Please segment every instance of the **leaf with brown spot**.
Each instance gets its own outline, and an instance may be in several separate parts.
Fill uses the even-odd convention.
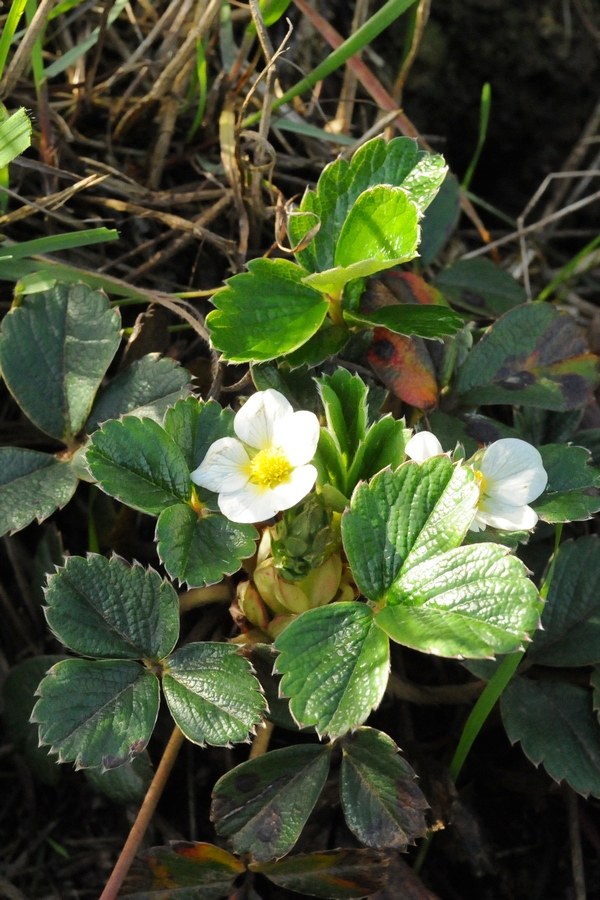
[[[249,866],[254,871],[259,872],[280,887],[317,897],[326,898],[330,900],[350,900],[371,895],[383,887],[386,880],[388,858],[379,852],[372,850],[360,850],[352,848],[294,856],[278,862]]]
[[[559,312],[549,304],[532,303],[516,307],[501,317],[484,335],[471,351],[459,372],[456,389],[462,403],[468,405],[491,404],[517,404],[561,411],[583,407],[587,404],[598,381],[597,365],[598,359],[595,355],[587,352],[587,345],[578,327],[568,314]]]
[[[390,737],[372,728],[364,727],[344,738],[340,788],[343,808],[348,826],[366,846],[380,849],[391,848],[402,850],[425,833],[426,827],[424,811],[429,805],[416,782],[414,772],[399,754],[399,749]]]
[[[433,363],[422,338],[411,338],[391,332],[387,328],[379,327],[374,329],[372,342],[367,355],[369,363],[376,374],[390,391],[405,402],[420,409],[431,409],[437,406],[438,398],[438,388]]]
[[[241,764],[222,777],[214,787],[211,817],[219,834],[230,836],[236,853],[249,853],[260,862],[283,856],[294,846],[322,790],[328,775],[330,754],[328,746],[312,745],[299,745],[273,751],[265,755]]]
[[[166,900],[185,897],[185,900],[217,900],[229,896],[233,881],[246,870],[244,864],[226,851],[209,843],[172,842],[170,846],[161,846],[150,848],[139,854],[133,869],[125,884],[124,900]]]

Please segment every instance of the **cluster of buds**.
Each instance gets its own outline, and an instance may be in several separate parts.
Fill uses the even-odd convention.
[[[331,513],[319,504],[318,498],[312,496],[298,507],[287,512],[277,524],[264,530],[259,546],[251,581],[244,581],[238,585],[236,603],[241,616],[240,624],[249,639],[263,642],[272,640],[298,615],[306,610],[325,605],[335,600],[354,600],[358,593],[349,568],[342,560],[339,550],[339,531]]]

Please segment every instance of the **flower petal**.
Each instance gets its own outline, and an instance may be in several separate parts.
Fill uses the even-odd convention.
[[[415,434],[408,442],[405,448],[405,452],[409,458],[420,464],[432,457],[443,454],[443,448],[437,437],[430,432],[422,431]]]
[[[289,418],[277,420],[273,438],[275,445],[281,448],[292,466],[302,466],[311,461],[315,455],[320,434],[320,426],[317,416],[307,410],[293,413]]]
[[[548,479],[539,451],[530,444],[519,439],[507,438],[496,441],[487,448],[481,461],[479,468],[486,481],[484,492],[486,497],[494,502],[499,502],[518,507],[524,506],[536,498],[543,492]]]
[[[261,522],[274,516],[280,509],[273,496],[274,490],[248,482],[244,487],[236,491],[219,494],[218,503],[220,509],[224,516],[234,522],[241,523],[250,523]]]
[[[302,500],[310,491],[314,485],[317,475],[317,469],[311,465],[306,465],[294,469],[287,480],[273,488],[271,492],[277,505],[277,511],[286,510]]]
[[[249,457],[242,443],[234,438],[226,437],[218,440],[211,444],[203,461],[198,468],[193,471],[190,476],[193,482],[203,487],[215,492],[240,490],[248,482],[249,474],[248,468],[250,461]]]
[[[504,531],[521,531],[533,529],[537,523],[538,519],[537,513],[530,507],[526,505],[520,506],[515,506],[508,504],[495,503],[492,508],[487,508],[485,504],[480,505],[473,524],[478,523],[483,528],[473,529],[471,526],[471,530],[482,530],[486,525]]]
[[[282,421],[293,415],[293,408],[287,399],[280,393],[272,388],[254,394],[248,399],[236,415],[234,421],[234,430],[239,439],[249,446],[258,450],[265,449],[273,444],[274,431]]]

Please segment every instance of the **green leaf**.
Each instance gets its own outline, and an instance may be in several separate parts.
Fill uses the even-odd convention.
[[[339,294],[344,285],[353,280],[371,275],[414,258],[419,239],[418,212],[416,205],[409,200],[403,189],[380,185],[362,193],[351,209],[341,229],[334,257],[334,266],[321,272],[308,275],[303,279],[304,283],[324,292]]]
[[[421,242],[419,248],[421,263],[424,267],[429,266],[447,243],[458,222],[460,214],[460,186],[455,175],[448,173],[444,180],[421,222]]]
[[[140,418],[152,418],[162,425],[166,410],[190,392],[190,373],[173,360],[161,357],[156,353],[151,353],[138,360],[117,376],[99,393],[86,426],[86,430],[89,434],[104,422],[126,415],[134,415]]]
[[[123,895],[123,900],[193,900],[218,900],[230,896],[233,881],[245,871],[245,864],[226,851],[211,844],[175,841],[168,846],[150,848],[143,851],[136,857],[140,864],[128,877],[127,888],[134,892]]]
[[[224,575],[229,575],[238,571],[242,560],[251,557],[256,550],[255,543],[259,535],[253,525],[235,523],[220,514],[199,515],[190,506],[179,504],[162,511],[157,526],[158,554],[171,578],[187,583],[191,587],[201,587],[221,581]]]
[[[213,400],[204,402],[195,397],[190,397],[177,403],[167,412],[164,422],[164,428],[181,450],[190,471],[196,469],[203,460],[211,444],[222,437],[235,437],[233,426],[234,414],[231,409],[222,409],[219,403]]]
[[[385,886],[389,859],[376,851],[352,848],[347,850],[341,849],[294,856],[280,861],[261,864],[250,864],[251,869],[264,875],[278,887],[330,900],[351,900],[368,896],[380,890]]]
[[[49,454],[21,448],[3,447],[0,451],[0,534],[17,531],[25,527],[35,519],[40,523],[57,509],[62,508],[71,498],[76,490],[78,479],[68,462],[64,462]]]
[[[497,318],[516,306],[526,303],[527,296],[522,286],[505,270],[500,268],[487,259],[478,258],[474,259],[459,260],[439,274],[434,281],[435,286],[451,301],[460,307],[485,317]]]
[[[311,272],[319,272],[333,267],[337,242],[348,213],[363,192],[382,184],[396,187],[402,184],[411,171],[427,154],[418,150],[415,142],[408,138],[400,137],[387,143],[381,138],[376,138],[364,144],[354,155],[350,163],[343,158],[339,158],[324,169],[319,179],[316,192],[307,190],[298,211],[306,215],[295,215],[290,218],[289,225],[290,238],[293,246],[297,246],[316,223],[320,223],[320,229],[308,247],[296,254],[300,263]],[[418,178],[412,184],[416,199],[418,192]],[[428,176],[423,171],[424,181]]]
[[[358,449],[348,475],[347,482],[348,493],[352,492],[360,480],[368,480],[388,466],[395,470],[406,460],[405,447],[411,435],[411,431],[405,427],[404,420],[395,419],[390,415],[386,415],[372,425]]]
[[[86,461],[92,474],[105,492],[136,509],[156,516],[170,506],[192,499],[192,485],[189,470],[182,452],[177,445],[161,426],[151,419],[139,419],[133,415],[120,421],[110,420],[92,436],[91,444],[86,453]]]
[[[351,506],[342,519],[342,534],[345,550],[356,581],[362,593],[372,600],[381,600],[399,575],[408,559],[410,566],[460,544],[472,522],[479,493],[470,468],[453,467],[448,457],[440,456],[429,460],[420,466],[410,461],[396,471],[384,470],[368,484],[359,485],[352,498]]]
[[[454,334],[462,328],[464,323],[460,316],[447,307],[435,305],[429,306],[420,306],[405,304],[396,304],[382,307],[370,313],[344,313],[344,318],[350,323],[357,323],[372,327],[384,327],[393,332],[405,335],[415,335],[426,338],[439,338]]]
[[[30,720],[33,707],[36,701],[35,693],[41,680],[51,667],[65,657],[56,655],[35,657],[24,660],[11,669],[5,679],[2,687],[3,715],[8,733],[18,750],[22,752],[33,773],[43,782],[50,785],[56,785],[60,779],[61,771],[54,758],[50,756],[48,748],[39,745],[38,730]]]
[[[248,272],[237,275],[227,281],[227,287],[214,295],[213,302],[217,308],[206,317],[214,346],[223,353],[224,358],[236,362],[269,360],[297,349],[316,333],[323,322],[330,306],[320,293],[302,283],[307,271],[287,260],[255,259],[248,264]]]
[[[0,169],[2,169],[29,147],[31,143],[32,124],[24,108],[20,108],[0,125]]]
[[[238,854],[250,853],[256,862],[265,862],[286,855],[295,844],[326,782],[329,770],[330,746],[300,745],[272,751],[265,755],[241,764],[224,775],[215,785],[211,815],[218,833],[231,838],[234,851]]]
[[[542,629],[535,632],[527,658],[542,665],[571,667],[592,665],[600,661],[600,597],[597,592],[600,581],[600,538],[596,535],[588,535],[561,545],[558,551],[546,603],[542,613]]]
[[[387,683],[389,671],[389,647],[387,639],[375,624],[371,609],[362,603],[341,602],[302,613],[277,639],[274,646],[280,653],[276,663],[277,671],[284,676],[281,683],[281,692],[290,698],[290,710],[300,726],[314,725],[319,733],[334,738],[361,724],[380,702]]]
[[[349,329],[344,325],[334,325],[329,319],[325,319],[324,323],[314,335],[304,344],[296,350],[286,355],[286,362],[293,367],[305,365],[312,367],[319,365],[331,356],[335,356],[343,349],[350,337]]]
[[[159,704],[159,684],[156,676],[136,662],[107,660],[99,661],[68,659],[54,666],[38,687],[40,697],[33,711],[32,721],[39,723],[40,743],[51,744],[51,752],[58,754],[59,762],[75,761],[76,768],[101,766],[105,769],[111,769],[133,759],[145,749],[155,725]]]
[[[376,622],[394,641],[421,651],[441,656],[479,658],[522,649],[522,643],[538,624],[538,593],[532,582],[527,579],[524,565],[503,547],[493,543],[461,547],[427,559],[401,575],[387,593],[388,605],[377,615]]]
[[[117,310],[112,310],[105,295],[91,290],[84,284],[69,286],[58,283],[53,289],[23,299],[20,306],[12,308],[3,320],[0,338],[0,363],[7,386],[27,416],[43,431],[69,444],[82,428],[89,414],[95,394],[120,342],[120,317]]]
[[[503,315],[484,335],[471,351],[459,371],[455,390],[465,405],[494,404],[518,404],[560,411],[579,408],[587,404],[598,381],[597,357],[587,351],[585,342],[577,325],[567,313],[561,313],[546,303],[533,303],[516,307]]]
[[[565,780],[577,793],[600,797],[600,729],[592,708],[592,695],[590,691],[579,686],[557,681],[538,681],[517,677],[508,684],[501,697],[501,712],[507,734],[512,744],[520,740],[524,754],[535,765],[543,764],[550,777],[559,782]]]
[[[84,769],[84,774],[89,784],[96,790],[104,794],[107,798],[116,803],[140,805],[144,799],[153,778],[154,773],[147,750],[135,757],[131,762],[127,762],[115,769],[102,770],[94,768]]]
[[[231,742],[248,741],[249,732],[260,722],[266,705],[257,680],[248,661],[239,654],[235,646],[219,643],[204,642],[188,644],[172,653],[164,662],[163,691],[173,718],[187,738],[195,743],[229,746]]]
[[[378,849],[392,848],[403,851],[427,830],[423,811],[428,808],[427,801],[415,781],[415,773],[399,754],[399,749],[391,738],[381,732],[371,728],[363,727],[344,738],[340,786],[342,805],[347,824],[364,845]]]
[[[539,448],[548,477],[548,484],[543,494],[532,505],[542,520],[552,523],[573,521],[590,518],[592,514],[600,510],[600,470],[588,465],[591,457],[589,451],[585,448],[562,443],[545,445]]]
[[[334,439],[346,465],[348,467],[366,434],[367,418],[367,400],[368,388],[358,375],[352,375],[345,369],[339,368],[330,376],[326,375],[317,380],[329,430]]]
[[[75,556],[67,559],[65,566],[48,578],[46,618],[51,629],[61,642],[71,649],[86,656],[159,661],[173,650],[179,635],[179,606],[176,591],[152,569],[145,570],[138,562],[131,566],[118,556],[109,559],[92,553],[86,558]]]
[[[319,472],[318,483],[322,488],[330,485],[343,494],[346,490],[347,470],[345,462],[334,438],[330,432],[322,427],[320,433],[317,449],[313,462]]]

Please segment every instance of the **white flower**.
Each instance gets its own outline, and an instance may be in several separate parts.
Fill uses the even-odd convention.
[[[442,455],[444,452],[441,444],[435,435],[430,432],[422,431],[413,435],[406,445],[405,451],[409,458],[420,464],[433,456]]]
[[[217,440],[210,446],[202,463],[190,476],[195,483],[219,494],[218,502],[221,512],[233,522],[252,523],[269,519],[278,512],[294,506],[313,488],[317,475],[316,467],[309,465],[316,451],[320,431],[318,419],[313,413],[306,411],[295,412],[286,398],[275,390],[269,389],[251,396],[235,416],[234,429],[238,439],[228,437]]]
[[[475,475],[480,488],[480,497],[476,514],[470,530],[478,532],[489,526],[506,531],[528,530],[534,528],[538,519],[536,512],[527,504],[536,499],[544,490],[548,479],[540,453],[531,444],[519,439],[508,438],[496,441],[487,448],[480,461],[475,466]]]

